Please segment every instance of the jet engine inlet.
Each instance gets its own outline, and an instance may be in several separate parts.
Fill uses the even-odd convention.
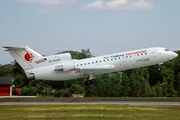
[[[34,73],[29,73],[31,74],[27,75],[27,78],[31,80],[34,80],[35,78],[35,77]]]

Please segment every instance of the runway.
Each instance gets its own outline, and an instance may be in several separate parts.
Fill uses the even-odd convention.
[[[180,102],[152,102],[148,101],[150,102],[146,101],[97,101],[81,102],[62,102],[58,101],[60,102],[0,102],[0,105],[77,105],[75,104],[80,105],[99,105],[103,104],[110,105],[132,105],[147,106],[180,106]]]

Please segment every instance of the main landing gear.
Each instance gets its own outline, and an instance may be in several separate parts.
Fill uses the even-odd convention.
[[[94,84],[95,82],[95,78],[94,80],[92,73],[88,78],[86,82],[85,83],[86,86],[89,86]]]
[[[88,79],[85,83],[86,86],[89,86],[94,84],[95,83],[95,79],[90,80]]]

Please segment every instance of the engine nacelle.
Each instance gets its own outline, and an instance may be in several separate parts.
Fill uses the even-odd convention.
[[[33,80],[35,79],[35,77],[34,73],[30,73],[32,74],[28,74],[27,77],[28,79]]]
[[[72,57],[70,53],[62,53],[64,54],[60,54],[49,56],[47,58],[48,62],[52,64],[57,64],[57,62],[61,62],[70,61],[72,60]],[[38,60],[38,62],[39,62],[39,61]]]
[[[60,61],[67,61],[72,60],[72,57],[70,53],[62,53],[64,54],[60,54],[56,55],[62,60]]]
[[[74,65],[72,61],[68,62],[66,62],[61,65],[55,67],[55,71],[71,71],[74,67]]]

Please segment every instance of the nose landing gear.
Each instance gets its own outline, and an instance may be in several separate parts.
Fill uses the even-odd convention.
[[[161,66],[158,66],[157,69],[158,72],[161,72]]]
[[[161,68],[162,70],[161,65],[164,63],[159,63],[157,69],[158,72],[161,72]]]

